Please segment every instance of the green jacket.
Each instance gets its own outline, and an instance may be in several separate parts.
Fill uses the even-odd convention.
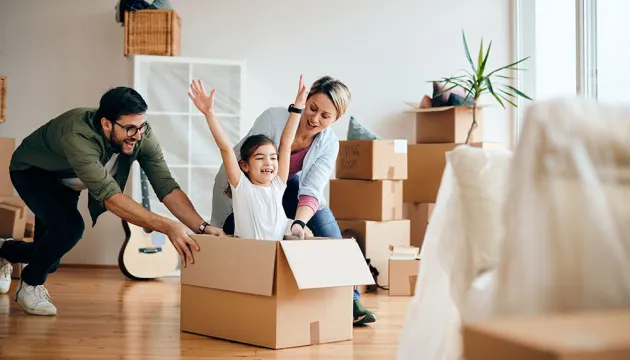
[[[104,201],[115,194],[123,192],[133,161],[137,160],[144,171],[155,193],[160,201],[180,185],[173,179],[165,161],[161,148],[155,135],[148,131],[137,144],[133,154],[129,156],[120,153],[115,179],[108,173],[104,166],[115,152],[103,133],[101,126],[95,127],[93,120],[96,108],[77,108],[64,113],[45,124],[23,140],[14,153],[10,165],[10,171],[19,171],[34,167],[53,172],[61,179],[78,177],[88,189],[89,195],[88,208],[94,225],[98,217],[105,212]]]

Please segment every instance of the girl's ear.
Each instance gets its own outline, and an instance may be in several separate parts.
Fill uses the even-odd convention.
[[[241,169],[241,170],[247,173],[248,171],[248,166],[247,162],[246,162],[242,160],[239,161],[239,165]]]

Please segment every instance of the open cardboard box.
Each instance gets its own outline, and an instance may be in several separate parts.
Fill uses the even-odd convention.
[[[311,345],[352,339],[352,293],[354,285],[372,285],[374,281],[359,247],[354,239],[338,239],[320,238],[316,239],[272,241],[247,239],[224,236],[193,235],[201,250],[195,254],[195,263],[181,270],[181,307],[180,328],[184,331],[274,349]]]

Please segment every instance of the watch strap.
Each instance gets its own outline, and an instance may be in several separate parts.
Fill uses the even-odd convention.
[[[295,113],[300,114],[302,113],[303,109],[299,109],[294,107],[294,104],[290,104],[288,108],[288,111],[291,112]]]

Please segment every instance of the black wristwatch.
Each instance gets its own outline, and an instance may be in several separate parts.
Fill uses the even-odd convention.
[[[293,112],[299,114],[301,114],[303,110],[304,109],[299,109],[294,107],[294,104],[290,104],[288,108],[289,113],[290,112]]]
[[[210,225],[205,221],[200,225],[199,230],[199,234],[204,234],[205,228]]]
[[[297,224],[303,228],[304,229],[306,225],[303,221],[299,220],[296,220],[293,222],[291,227],[296,224]]]

